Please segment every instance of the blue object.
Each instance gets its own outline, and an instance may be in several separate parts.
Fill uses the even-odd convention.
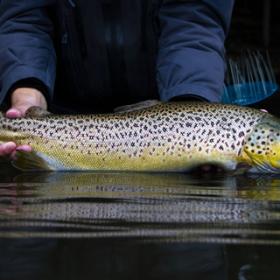
[[[229,58],[227,61],[228,66],[228,70],[226,78],[226,86],[222,95],[222,103],[242,105],[249,105],[260,102],[274,94],[279,89],[268,52],[266,52],[265,57],[259,50],[248,50],[242,53],[241,56],[236,59]]]
[[[278,84],[271,82],[257,82],[253,83],[248,83],[238,84],[227,86],[224,90],[222,97],[222,103],[228,104],[245,105],[249,105],[260,102],[261,101],[269,97],[275,93],[278,89],[279,88]]]

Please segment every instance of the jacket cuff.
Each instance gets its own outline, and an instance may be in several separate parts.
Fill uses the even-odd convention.
[[[0,105],[11,91],[19,87],[33,87],[41,91],[45,97],[47,101],[51,100],[53,96],[54,82],[54,77],[45,72],[41,72],[37,69],[31,69],[25,66],[19,66],[21,67],[16,67],[15,71],[10,71],[0,79]]]
[[[181,84],[174,87],[166,89],[161,89],[160,92],[160,99],[163,101],[170,101],[175,99],[179,100],[180,97],[185,98],[184,100],[188,97],[193,99],[194,98],[198,100],[211,102],[215,102],[216,103],[221,101],[221,94],[214,91],[209,88],[198,86],[200,85]]]
[[[170,99],[169,101],[195,101],[208,102],[208,100],[200,96],[186,93],[186,94],[176,96]]]
[[[26,79],[25,79],[18,81],[12,85],[8,92],[7,97],[11,96],[11,95],[16,89],[21,88],[32,88],[37,90],[41,92],[49,104],[49,99],[50,99],[47,86],[41,81],[35,78],[28,78]]]

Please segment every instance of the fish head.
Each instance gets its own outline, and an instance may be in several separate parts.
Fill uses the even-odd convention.
[[[268,114],[258,125],[256,125],[250,135],[246,138],[243,150],[250,162],[252,167],[251,172],[274,173],[280,173],[280,119],[274,117]]]

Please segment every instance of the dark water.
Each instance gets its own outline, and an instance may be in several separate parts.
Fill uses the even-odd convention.
[[[280,253],[280,177],[258,176],[247,176],[160,174],[94,174],[90,173],[28,174],[19,174],[12,170],[5,170],[3,163],[0,170],[0,280],[13,279],[166,279],[279,279]]]

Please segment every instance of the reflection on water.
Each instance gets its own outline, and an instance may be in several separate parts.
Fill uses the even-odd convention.
[[[139,238],[146,241],[185,241],[229,243],[280,244],[278,223],[280,216],[279,208],[280,192],[280,179],[276,177],[234,177],[196,178],[190,175],[176,174],[158,174],[60,173],[40,174],[34,174],[16,175],[10,182],[0,183],[0,237],[100,237]]]
[[[279,248],[280,240],[280,177],[260,176],[223,176],[167,174],[53,173],[21,174],[0,169],[0,279],[132,279],[201,279],[275,279],[278,272]]]

